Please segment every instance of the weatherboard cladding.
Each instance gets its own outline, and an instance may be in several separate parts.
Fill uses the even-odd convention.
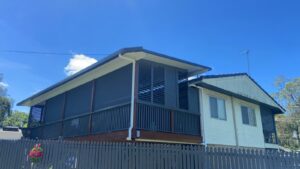
[[[285,111],[267,92],[256,82],[248,75],[245,73],[239,73],[235,74],[213,75],[203,76],[197,79],[191,81],[190,83],[194,83],[198,85],[208,87],[211,89],[217,90],[218,91],[227,92],[227,94],[233,94],[239,97],[254,101],[255,102],[262,103],[273,107],[278,109],[278,111],[282,113]]]

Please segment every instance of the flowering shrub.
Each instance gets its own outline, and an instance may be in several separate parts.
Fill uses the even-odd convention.
[[[37,163],[38,162],[42,159],[43,155],[43,149],[41,148],[41,144],[36,144],[29,153],[28,155],[30,159],[33,163]]]

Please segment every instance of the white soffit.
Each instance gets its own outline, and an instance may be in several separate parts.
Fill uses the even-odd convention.
[[[191,76],[194,75],[203,73],[207,71],[209,71],[208,70],[200,66],[198,66],[171,59],[163,57],[148,53],[144,52],[134,52],[130,53],[127,53],[122,56],[124,56],[132,59],[137,60],[143,59],[159,63],[174,67],[187,70]]]

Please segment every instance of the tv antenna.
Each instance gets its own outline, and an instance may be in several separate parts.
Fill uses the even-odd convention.
[[[250,51],[251,50],[247,49],[241,52],[243,53],[240,54],[246,55],[247,67],[247,72],[250,76],[250,56],[249,58]]]

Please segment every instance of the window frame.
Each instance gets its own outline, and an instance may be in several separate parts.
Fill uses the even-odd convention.
[[[254,107],[252,106],[246,105],[242,105],[240,106],[241,108],[241,112],[242,124],[245,125],[255,127],[257,127],[257,122],[256,111]],[[243,112],[243,107],[247,109],[248,122],[250,123],[244,123]],[[251,117],[255,120],[253,121],[249,120],[252,118],[249,116],[253,116]],[[249,111],[252,110],[254,111]],[[250,115],[251,114],[253,115]],[[252,123],[253,122],[255,123]]]
[[[209,102],[209,105],[210,117],[214,119],[220,120],[227,121],[227,117],[226,104],[226,100],[225,98],[211,95],[210,94],[208,98]],[[218,117],[214,117],[212,114],[211,100],[212,98],[216,99],[217,107],[217,113]],[[225,118],[220,118],[219,113],[218,104],[218,100],[222,100],[224,104],[224,114]]]

